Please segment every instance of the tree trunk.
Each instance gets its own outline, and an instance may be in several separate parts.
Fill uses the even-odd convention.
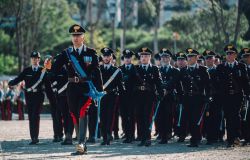
[[[241,25],[240,27],[240,21],[242,13],[243,4],[242,0],[238,0],[237,15],[237,17],[235,29],[235,33],[233,43],[236,47],[237,40],[239,33]]]

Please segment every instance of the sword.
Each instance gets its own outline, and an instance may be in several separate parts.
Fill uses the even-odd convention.
[[[197,124],[199,126],[202,120],[207,107],[208,107],[208,104],[206,104],[203,110],[200,118]]]
[[[246,109],[243,121],[246,121],[248,112],[249,104],[249,100],[246,99]]]
[[[224,130],[223,129],[223,125],[224,117],[224,111],[220,112],[222,113],[222,116],[220,126],[220,131]]]
[[[156,117],[157,115],[160,104],[160,101],[157,102],[157,103],[155,112],[152,118],[152,121],[150,125],[149,130],[151,131]]]
[[[177,126],[180,127],[181,120],[182,116],[183,106],[182,104],[179,104],[179,113],[178,122]]]

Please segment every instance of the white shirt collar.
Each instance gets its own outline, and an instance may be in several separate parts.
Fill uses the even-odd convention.
[[[39,65],[36,66],[32,65],[32,70],[36,69],[37,71],[39,67]]]
[[[187,66],[190,68],[190,67],[197,68],[198,68],[198,64],[196,63],[192,65]]]
[[[125,63],[125,68],[129,67],[130,70],[132,64],[128,64],[126,65]]]
[[[146,71],[150,65],[151,66],[150,64],[141,64],[142,67],[146,66]]]
[[[110,68],[112,64],[110,63],[108,64],[104,64],[104,68],[107,69],[105,68],[109,69]]]
[[[75,51],[77,49],[78,49],[78,53],[81,53],[83,49],[83,46],[85,48],[83,44],[78,48],[77,48],[74,46]]]
[[[232,64],[233,68],[236,64],[237,66],[237,61],[236,60],[231,63],[227,62],[228,65]]]

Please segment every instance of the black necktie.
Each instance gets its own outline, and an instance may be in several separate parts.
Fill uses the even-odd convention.
[[[129,70],[129,66],[126,66],[126,70]]]
[[[37,70],[36,66],[35,68],[34,66],[33,71],[36,72]]]
[[[79,50],[77,47],[76,51],[78,54],[79,55],[80,55]]]
[[[146,72],[146,66],[143,66],[144,71]]]

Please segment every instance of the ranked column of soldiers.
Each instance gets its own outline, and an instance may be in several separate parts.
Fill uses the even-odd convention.
[[[183,143],[186,139],[190,142],[188,147],[197,147],[202,144],[201,140],[206,138],[206,145],[212,145],[226,140],[228,147],[250,145],[250,115],[249,106],[250,84],[250,48],[244,48],[238,51],[234,45],[229,44],[224,46],[224,57],[208,49],[201,53],[191,47],[177,53],[170,52],[167,46],[155,54],[146,46],[135,51],[128,49],[122,50],[121,66],[117,66],[115,51],[107,47],[101,49],[99,58],[96,50],[85,46],[85,29],[77,23],[68,28],[73,44],[54,57],[48,55],[44,57],[44,65],[40,65],[41,56],[38,51],[33,51],[30,57],[31,65],[23,70],[18,76],[8,82],[9,88],[7,93],[3,93],[1,84],[0,94],[1,116],[3,120],[11,119],[13,100],[13,87],[18,85],[20,89],[18,103],[20,112],[19,119],[24,119],[22,110],[25,104],[27,108],[31,141],[29,145],[35,145],[39,143],[39,132],[40,114],[46,93],[51,106],[54,136],[53,142],[59,142],[63,145],[71,145],[76,144],[75,152],[71,155],[80,155],[87,154],[87,143],[95,143],[98,138],[102,139],[101,145],[111,145],[114,140],[123,139],[122,143],[133,143],[139,146],[151,147],[151,134],[157,136],[156,140],[160,145],[168,144],[169,140],[178,137],[177,143]],[[76,137],[72,137],[75,130]]]

